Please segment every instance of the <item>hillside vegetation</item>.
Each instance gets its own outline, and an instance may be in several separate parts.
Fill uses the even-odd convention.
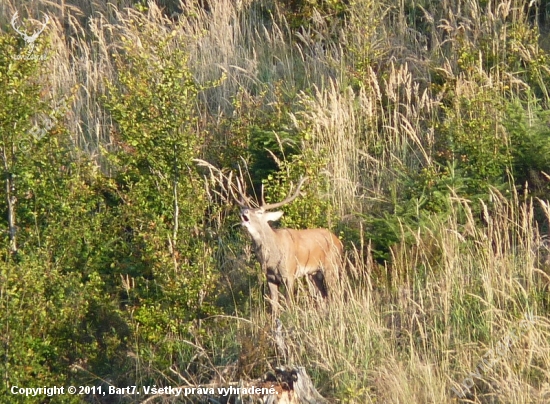
[[[258,378],[278,365],[303,365],[321,394],[335,403],[550,403],[550,1],[490,0],[247,0],[159,1],[0,0],[0,155],[3,166],[0,229],[0,403],[73,403],[201,402],[202,396],[97,394],[24,397],[11,394],[12,387],[89,386],[211,386]],[[287,349],[285,356],[276,350],[269,304],[264,297],[264,275],[220,177],[241,172],[253,197],[263,188],[267,202],[282,200],[302,176],[309,176],[301,197],[284,208],[283,228],[329,228],[344,241],[347,262],[328,308],[313,299],[305,282],[299,288],[296,305],[283,311],[280,319]],[[45,31],[32,38],[47,19]]]

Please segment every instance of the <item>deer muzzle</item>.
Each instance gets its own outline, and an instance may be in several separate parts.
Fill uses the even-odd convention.
[[[248,210],[242,210],[240,216],[242,221],[242,225],[247,225],[250,221],[250,216]]]

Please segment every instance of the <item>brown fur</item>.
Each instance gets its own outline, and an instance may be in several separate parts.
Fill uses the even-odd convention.
[[[307,274],[325,299],[328,295],[328,290],[336,284],[343,248],[342,244],[338,238],[327,229],[307,229],[303,230],[287,229],[272,229],[268,222],[277,220],[282,216],[282,212],[269,212],[261,208],[242,208],[241,213],[242,225],[247,228],[254,241],[257,258],[266,274],[274,311],[278,310],[278,287],[283,283],[287,289],[287,299],[291,300],[296,279]]]

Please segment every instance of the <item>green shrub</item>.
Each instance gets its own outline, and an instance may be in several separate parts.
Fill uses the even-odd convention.
[[[300,178],[309,177],[301,189],[306,196],[297,198],[290,204],[283,208],[285,214],[281,220],[282,227],[299,228],[314,228],[318,227],[333,228],[337,223],[335,211],[327,197],[329,190],[329,178],[323,172],[326,162],[323,156],[317,155],[310,150],[304,150],[299,154],[294,155],[288,160],[279,161],[279,171],[269,175],[263,182],[265,189],[265,199],[267,203],[271,203],[280,201],[287,197],[291,191],[295,190]]]
[[[126,291],[127,309],[131,316],[131,328],[141,342],[138,349],[140,359],[153,361],[160,368],[168,367],[180,344],[176,342],[179,335],[190,336],[194,320],[218,312],[214,305],[217,294],[214,246],[209,244],[205,236],[207,205],[203,182],[192,160],[199,155],[202,134],[196,131],[197,116],[196,105],[198,89],[187,65],[188,55],[179,47],[176,31],[169,33],[158,31],[136,20],[133,33],[140,36],[143,48],[136,48],[133,41],[122,35],[123,46],[115,58],[119,72],[118,81],[108,83],[108,93],[105,104],[117,124],[119,149],[111,155],[111,163],[115,171],[115,187],[123,196],[123,202],[116,209],[119,225],[128,232],[127,242],[134,246],[134,261],[125,263],[125,269],[121,270],[123,260],[113,263],[123,277],[131,276],[135,284]],[[172,334],[175,339],[165,337]]]
[[[29,387],[65,385],[78,381],[77,373],[70,371],[78,366],[104,370],[107,364],[115,364],[128,334],[117,305],[112,303],[113,284],[106,281],[90,263],[98,262],[93,259],[109,251],[109,218],[99,211],[103,199],[90,186],[95,174],[87,160],[77,153],[63,124],[63,118],[70,100],[48,100],[45,64],[41,58],[15,58],[22,50],[11,36],[0,33],[0,147],[4,166],[3,188],[10,179],[10,194],[0,199],[1,223],[3,229],[7,228],[8,205],[6,197],[15,197],[12,210],[16,226],[15,239],[8,240],[7,232],[3,232],[0,270],[0,326],[2,337],[0,346],[1,372],[8,376],[0,388],[0,396],[11,401],[24,398],[8,395],[6,390],[15,385]],[[46,53],[47,47],[40,40],[35,46],[36,54]],[[59,397],[60,402],[77,402],[77,397]],[[33,402],[43,402],[44,397],[36,396]]]
[[[548,198],[548,188],[546,184],[549,178],[545,178],[543,173],[550,174],[550,131],[548,124],[550,117],[549,112],[542,109],[535,100],[525,106],[518,100],[508,103],[506,117],[503,123],[510,136],[512,163],[512,174],[516,185],[521,188],[527,183],[530,189],[539,197]]]

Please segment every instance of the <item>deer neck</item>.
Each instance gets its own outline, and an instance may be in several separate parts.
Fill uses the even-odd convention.
[[[264,263],[269,268],[276,266],[281,260],[281,255],[276,232],[269,226],[262,226],[257,230],[249,231],[253,239],[255,246],[255,251],[260,261]]]

